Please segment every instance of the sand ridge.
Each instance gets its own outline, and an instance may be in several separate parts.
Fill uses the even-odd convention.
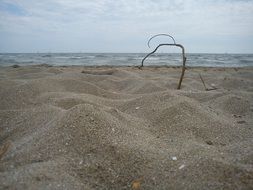
[[[253,106],[253,68],[187,68],[181,91],[176,89],[180,73],[180,68],[167,67],[145,67],[141,70],[134,67],[83,67],[79,66],[61,67],[49,67],[45,65],[14,68],[6,67],[0,68],[0,139],[2,154],[0,150],[0,187],[7,189],[182,189],[253,189],[253,150],[252,146]],[[207,85],[215,85],[217,90],[205,91],[199,76],[200,72]]]

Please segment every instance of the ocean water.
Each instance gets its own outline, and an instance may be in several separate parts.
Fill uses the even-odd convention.
[[[141,53],[0,53],[0,66],[23,65],[32,65],[47,64],[56,66],[73,65],[98,66],[104,65],[121,66],[136,66],[141,65],[142,58],[147,54]],[[186,54],[187,60],[186,65],[193,67],[199,66],[206,67],[242,67],[253,66],[253,54]],[[182,59],[181,54],[163,54],[155,54],[151,56],[145,60],[144,65],[150,66],[153,65],[157,66],[160,65],[174,66],[178,66],[182,65]]]

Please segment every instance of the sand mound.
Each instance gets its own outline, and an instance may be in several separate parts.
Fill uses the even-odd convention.
[[[57,67],[35,66],[15,68],[1,68],[2,77],[0,81],[0,125],[0,188],[5,189],[135,189],[133,184],[140,184],[140,189],[250,189],[253,185],[253,170],[252,163],[253,157],[252,140],[253,134],[252,130],[253,122],[252,111],[253,101],[251,88],[253,81],[248,77],[249,70],[240,69],[237,73],[235,80],[243,78],[251,85],[242,87],[232,86],[227,87],[222,73],[226,70],[226,77],[234,77],[234,70],[230,69],[219,71],[212,69],[205,71],[205,78],[209,84],[214,83],[218,86],[218,90],[205,92],[197,74],[202,69],[193,69],[188,72],[181,91],[176,90],[180,69],[170,68],[145,68],[141,70],[134,68],[105,68]],[[216,75],[221,77],[212,77],[215,72],[220,72]]]
[[[227,95],[215,99],[212,103],[215,107],[220,109],[225,112],[232,114],[240,115],[244,115],[250,112],[250,104],[249,100],[248,100],[244,97],[237,96],[233,95]]]

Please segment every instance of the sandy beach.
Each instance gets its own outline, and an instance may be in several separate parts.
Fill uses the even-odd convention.
[[[166,67],[145,67],[141,70],[135,67],[87,67],[77,66],[53,67],[46,65],[39,66],[5,67],[0,67],[0,189],[151,189],[253,189],[253,68],[187,68],[181,90],[176,89],[181,72],[181,68]],[[215,88],[215,90],[206,91],[200,79],[200,73],[208,88]]]

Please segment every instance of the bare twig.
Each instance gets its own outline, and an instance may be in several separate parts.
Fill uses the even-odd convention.
[[[1,159],[7,151],[11,144],[12,143],[8,142],[4,144],[5,145],[0,146],[0,161]]]
[[[175,40],[171,35],[167,34],[158,34],[154,36],[149,39],[148,43],[148,47],[150,47],[149,44],[151,40],[158,36],[166,36],[170,37],[173,41],[174,43],[163,44],[159,44],[153,51],[148,54],[142,59],[142,63],[140,67],[138,68],[140,69],[144,66],[144,62],[149,56],[153,54],[157,51],[159,47],[164,46],[173,46],[180,47],[182,50],[182,58],[183,62],[181,75],[177,88],[178,90],[179,88],[180,90],[183,79],[186,68],[186,61],[185,50],[183,46],[184,45],[178,44],[177,44]]]
[[[175,45],[176,43],[176,42],[174,38],[172,38],[174,37],[168,34],[158,34],[153,36],[149,39],[148,43],[147,43],[149,48],[150,48],[150,44],[149,46],[151,40],[155,38],[155,37],[162,36],[167,36],[171,38],[173,41]]]
[[[205,90],[207,90],[207,88],[203,79],[200,73],[199,72],[199,76],[204,86]]]
[[[182,48],[182,54],[183,62],[181,75],[177,89],[180,89],[181,88],[181,84],[183,80],[184,75],[186,67],[186,59],[184,47],[182,45],[178,46]]]
[[[206,91],[216,90],[217,88],[216,87],[208,88],[206,86],[204,80],[199,72],[199,76],[203,84]]]

